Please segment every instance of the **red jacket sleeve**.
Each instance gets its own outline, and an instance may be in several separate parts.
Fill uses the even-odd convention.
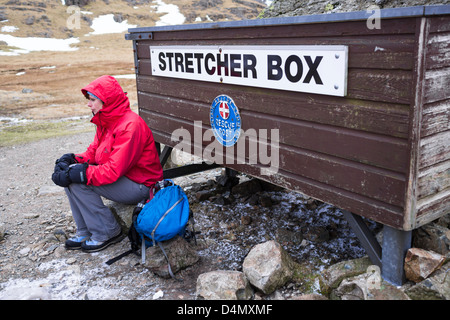
[[[142,133],[138,126],[128,123],[125,128],[121,128],[115,131],[115,138],[111,148],[111,153],[107,162],[97,165],[89,166],[87,170],[87,184],[97,186],[113,183],[126,174],[137,162],[142,153],[143,147],[142,139],[146,139],[142,135]],[[87,152],[89,153],[89,148]]]

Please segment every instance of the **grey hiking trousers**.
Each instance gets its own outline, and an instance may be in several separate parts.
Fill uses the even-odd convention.
[[[119,234],[121,229],[110,209],[105,206],[101,197],[117,202],[125,204],[136,204],[149,195],[149,187],[136,183],[125,177],[121,177],[115,182],[111,184],[100,186],[88,186],[83,184],[73,183],[66,187],[65,191],[68,197],[72,212],[77,228],[77,236],[89,236],[94,240],[101,242],[105,241]]]

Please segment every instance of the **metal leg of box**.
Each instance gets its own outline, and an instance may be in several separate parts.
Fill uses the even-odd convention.
[[[383,244],[380,246],[374,235],[364,222],[361,217],[350,212],[343,210],[344,217],[349,223],[353,231],[360,241],[372,263],[380,267],[383,279],[392,284],[397,285],[401,285],[405,282],[404,263],[404,259],[407,251],[411,246],[411,231],[403,231],[384,225],[383,228]]]
[[[219,167],[219,165],[213,164],[208,164],[203,162],[201,163],[191,164],[173,168],[165,169],[163,171],[163,175],[165,179],[170,179],[191,174],[204,171],[213,169]],[[156,142],[156,147],[160,158],[160,162],[163,167],[168,159],[173,149],[172,147],[165,145],[161,152],[161,147],[160,143]]]
[[[360,241],[371,261],[375,265],[382,267],[382,249],[371,230],[366,225],[361,217],[350,212],[342,209],[343,214],[345,218]]]
[[[412,232],[400,230],[384,225],[383,230],[383,244],[382,267],[381,271],[383,279],[395,285],[401,285],[405,282],[404,259],[407,251],[411,246],[411,238]]]
[[[161,165],[164,166],[168,159],[172,151],[172,147],[166,146],[164,146],[164,148],[160,154],[159,153],[160,161]]]

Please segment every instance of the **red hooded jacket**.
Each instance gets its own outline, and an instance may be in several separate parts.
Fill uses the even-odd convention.
[[[94,115],[91,120],[97,127],[94,140],[84,153],[75,155],[79,163],[89,163],[86,173],[87,177],[87,185],[99,186],[113,183],[121,177],[125,176],[134,182],[150,186],[163,178],[163,172],[151,130],[140,116],[130,109],[128,98],[115,78],[108,76],[102,76],[80,90],[87,97],[87,90],[100,99],[103,103],[102,109]]]

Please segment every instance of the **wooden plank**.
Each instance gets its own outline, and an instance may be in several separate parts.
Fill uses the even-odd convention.
[[[402,205],[405,186],[404,176],[393,172],[380,169],[352,161],[346,160],[312,151],[287,146],[280,143],[279,150],[280,168],[286,171],[312,179],[328,185],[332,185],[342,189],[386,202],[397,206]],[[141,115],[152,130],[161,131],[168,133],[173,132],[180,128],[186,128],[190,133],[191,142],[194,138],[194,123],[169,116],[165,114],[161,114],[142,109]],[[211,142],[202,140],[203,147],[208,146]],[[202,138],[205,131],[209,126],[205,125],[202,129]],[[218,164],[223,164],[227,161],[223,157]],[[250,148],[246,148],[246,152],[250,152]],[[246,159],[251,155],[247,154]],[[237,154],[236,150],[233,154]]]
[[[441,132],[450,130],[450,99],[424,105],[422,118],[421,135],[422,138]]]
[[[448,160],[435,165],[419,171],[418,182],[418,191],[417,195],[418,199],[422,199],[437,194],[450,187],[450,160]]]
[[[234,38],[232,43],[200,39],[196,43],[196,45],[235,45],[255,46],[264,45],[345,45],[349,46],[351,54],[349,57],[349,67],[354,68],[377,69],[390,69],[411,70],[413,67],[413,62],[414,40],[413,35],[383,36],[378,36],[371,35],[359,38],[345,37],[336,38],[328,37],[314,38],[294,37],[290,38],[256,39],[251,39],[251,42],[247,39]],[[168,43],[163,41],[147,41],[138,41],[137,52],[139,59],[150,59],[150,54],[149,50],[150,46],[169,45],[192,45],[191,41],[182,40]]]
[[[225,164],[224,166],[259,178],[285,188],[303,193],[327,203],[329,203],[345,210],[352,210],[352,212],[395,228],[402,228],[403,223],[402,208],[397,206],[391,205],[375,199],[370,198],[328,185],[319,182],[311,179],[293,174],[280,169],[277,174],[271,175],[261,175],[261,165],[235,164]],[[174,144],[167,134],[154,130],[153,133],[155,140],[168,145]]]
[[[157,95],[172,97],[200,103],[210,106],[211,102],[220,94],[225,94],[233,98],[240,109],[243,108],[250,112],[266,113],[278,116],[287,117],[294,119],[330,125],[402,138],[408,138],[409,111],[407,105],[383,103],[344,98],[340,98],[298,93],[256,88],[225,85],[195,81],[139,76],[137,82],[138,92],[146,92]],[[192,96],[192,92],[197,93]]]
[[[429,17],[428,19],[430,27],[430,33],[442,33],[450,31],[450,19],[448,15],[440,17]]]
[[[348,82],[347,97],[357,99],[374,101],[406,104],[410,102],[412,91],[412,75],[410,72],[402,71],[373,70],[357,69],[350,69],[348,72]]]
[[[449,213],[450,203],[450,187],[441,192],[431,196],[419,200],[417,204],[417,217],[416,226],[421,226]]]
[[[424,103],[430,103],[438,101],[445,100],[450,98],[450,67],[445,68],[428,70],[425,75],[425,84]]]
[[[306,121],[296,121],[291,118],[281,117],[241,109],[242,128],[245,132],[249,129],[257,129],[278,130],[281,144],[292,146],[315,151],[399,172],[405,173],[406,171],[408,149],[406,140],[367,133],[331,126],[311,123]],[[142,93],[140,102],[141,108],[147,108],[153,112],[164,114],[192,122],[199,121],[209,125],[209,116],[210,106],[193,102]],[[240,102],[236,99],[235,103]]]
[[[427,53],[426,68],[430,70],[433,69],[438,69],[450,67],[450,32],[446,32],[444,33],[440,33],[430,34],[427,47]]]
[[[325,35],[331,37],[369,35],[382,35],[411,34],[415,28],[416,18],[405,18],[403,19],[395,19],[383,20],[383,27],[379,29],[371,29],[367,28],[366,21],[351,21],[331,23],[299,24],[271,26],[258,26],[246,28],[233,28],[186,30],[153,32],[153,39],[156,41],[167,41],[188,40],[195,41],[199,39],[208,40],[233,40],[237,38],[256,39],[265,38],[269,39],[290,37],[294,34],[300,37],[322,37]]]
[[[423,138],[420,142],[419,167],[421,169],[446,161],[450,159],[450,131],[447,131]]]
[[[412,91],[411,87],[412,83],[412,75],[409,71],[395,70],[383,70],[373,69],[369,70],[363,69],[349,69],[348,72],[347,94],[346,98],[392,103],[401,104],[409,104]],[[149,60],[139,60],[139,74],[151,76],[151,65]],[[217,86],[222,84],[215,83]]]

